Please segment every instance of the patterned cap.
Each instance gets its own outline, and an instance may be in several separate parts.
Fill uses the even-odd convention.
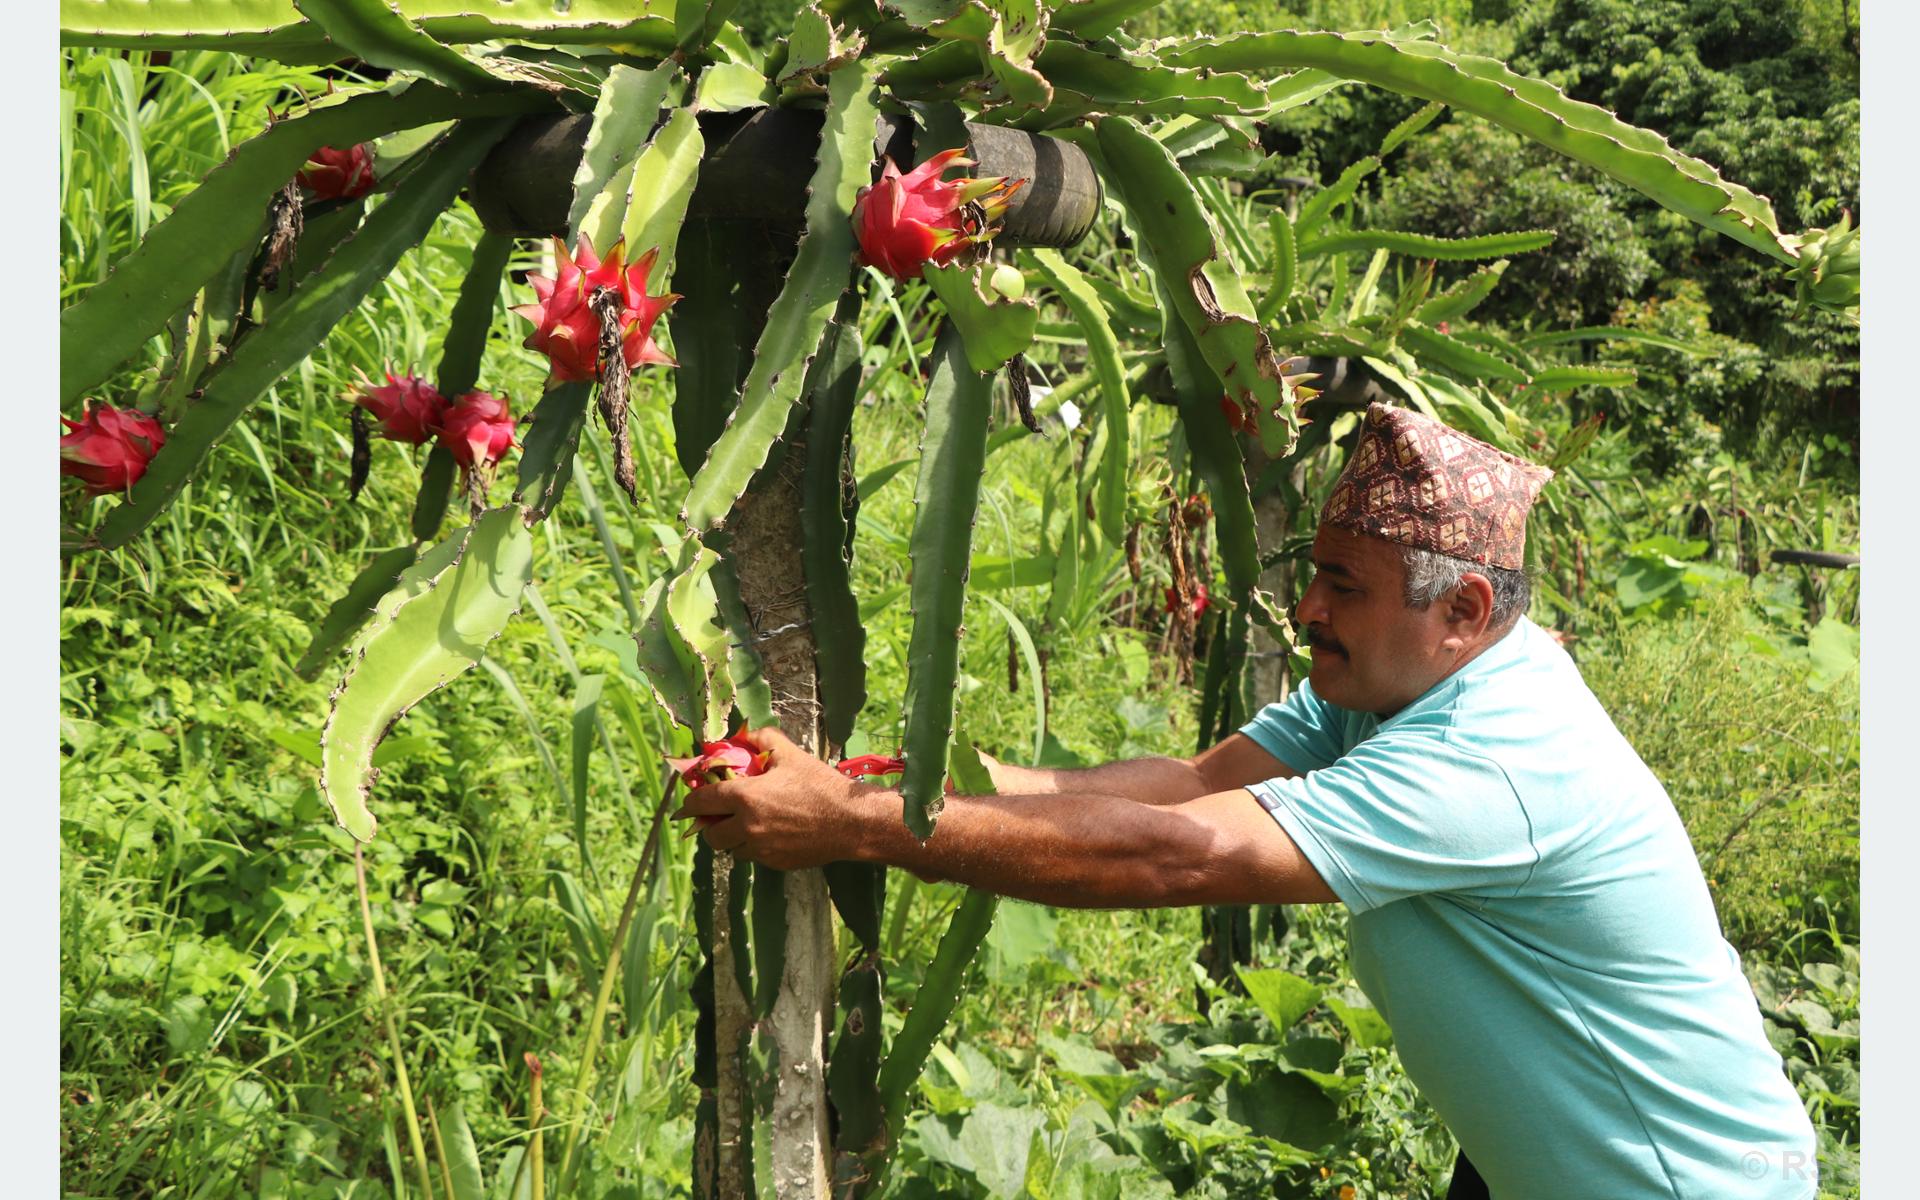
[[[1374,403],[1367,411],[1358,443],[1320,516],[1322,522],[1483,565],[1515,570],[1524,566],[1526,520],[1530,505],[1554,472],[1468,436],[1436,420],[1407,409]]]

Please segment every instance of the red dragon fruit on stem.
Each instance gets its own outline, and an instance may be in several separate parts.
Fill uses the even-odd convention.
[[[743,737],[744,730],[738,730],[727,738],[703,743],[700,754],[690,757],[665,759],[689,790],[728,779],[736,775],[750,777],[762,774],[766,768],[772,752],[757,749]],[[712,825],[723,818],[712,815],[701,815],[696,818],[700,825]]]
[[[1196,621],[1210,608],[1210,598],[1205,584],[1196,582],[1194,594],[1190,603],[1191,617]],[[1173,587],[1169,586],[1164,589],[1165,600],[1164,611],[1171,613],[1176,612],[1177,602],[1177,593]]]
[[[836,764],[836,769],[848,778],[855,779],[898,774],[905,770],[905,761],[899,757],[868,754],[845,759]]]
[[[885,159],[880,180],[859,192],[853,212],[861,262],[902,280],[918,279],[924,264],[948,265],[968,246],[991,238],[1013,194],[1026,181],[995,177],[944,181],[939,177],[947,167],[976,165],[956,148],[939,152],[903,176],[891,159]]]
[[[589,302],[601,288],[613,289],[619,295],[623,358],[630,370],[646,364],[679,365],[656,345],[650,334],[655,321],[680,298],[677,294],[647,295],[648,276],[658,258],[658,249],[650,250],[629,266],[623,266],[624,240],[616,241],[604,260],[598,258],[589,238],[583,235],[571,257],[560,240],[555,238],[557,278],[533,274],[528,277],[538,300],[511,309],[537,326],[524,344],[549,356],[552,378],[561,382],[594,380],[599,370],[600,319]]]
[[[389,366],[382,368],[387,384],[376,388],[363,374],[359,375],[359,389],[353,398],[354,403],[372,415],[378,423],[378,434],[390,440],[417,445],[429,442],[448,406],[446,399],[426,380],[412,373],[397,377]]]
[[[510,415],[507,398],[480,391],[469,391],[449,404],[433,432],[438,434],[440,444],[448,449],[457,464],[468,471],[490,471],[510,446],[519,446],[513,437],[517,421]]]
[[[364,195],[374,187],[373,157],[369,145],[361,143],[346,149],[324,146],[315,151],[297,177],[297,182],[319,200],[350,199]]]
[[[765,772],[771,752],[759,750],[744,738],[741,730],[723,739],[702,744],[700,755],[684,758],[666,758],[689,789],[724,780],[736,775],[751,777]]]
[[[145,472],[152,459],[165,442],[165,431],[154,417],[136,410],[83,404],[81,420],[59,419],[71,431],[59,438],[60,474],[81,479],[89,496],[127,491]]]

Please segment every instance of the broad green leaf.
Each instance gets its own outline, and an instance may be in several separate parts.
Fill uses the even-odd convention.
[[[1255,1064],[1246,1079],[1229,1080],[1225,1088],[1225,1111],[1228,1118],[1243,1124],[1258,1135],[1310,1152],[1337,1142],[1345,1131],[1339,1119],[1339,1104],[1312,1081],[1296,1073],[1281,1070],[1269,1064]]]
[[[1254,969],[1237,966],[1236,971],[1249,996],[1278,1031],[1283,1034],[1320,1001],[1324,990],[1300,977],[1279,969]]]
[[[1384,1017],[1374,1008],[1358,1003],[1350,1003],[1335,997],[1326,997],[1323,1002],[1334,1014],[1355,1044],[1364,1048],[1386,1047],[1392,1043],[1392,1033]]]
[[[1827,615],[1809,632],[1808,643],[1809,659],[1813,668],[1810,686],[1817,691],[1824,691],[1854,671],[1860,663],[1860,634],[1858,630]]]
[[[484,1200],[484,1179],[475,1142],[461,1100],[456,1098],[449,1103],[444,1111],[442,1123],[445,1131],[444,1145],[446,1164],[453,1186],[452,1200]]]

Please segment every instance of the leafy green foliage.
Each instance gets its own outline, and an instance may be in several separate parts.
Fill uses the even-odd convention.
[[[1526,7],[1516,33],[1514,65],[1560,80],[1573,95],[1612,108],[1628,121],[1663,129],[1679,147],[1709,157],[1734,177],[1767,194],[1799,225],[1833,225],[1844,208],[1859,217],[1859,11],[1803,2],[1774,5],[1761,12],[1727,0],[1666,0],[1644,5],[1605,0],[1558,0]],[[1812,379],[1791,371],[1782,379],[1763,377],[1741,389],[1735,404],[1710,409],[1710,420],[1730,419],[1746,430],[1779,419],[1786,428],[1775,432],[1791,448],[1794,430],[1810,425],[1823,431],[1849,423],[1857,409],[1857,333],[1843,318],[1815,311],[1795,314],[1793,298],[1765,282],[1751,259],[1705,242],[1638,204],[1628,208],[1652,255],[1665,271],[1702,281],[1715,330],[1758,347],[1767,358],[1818,362]],[[1769,436],[1754,449],[1778,443]]]
[[[1396,172],[1383,187],[1373,219],[1382,224],[1452,238],[1474,237],[1511,229],[1544,228],[1556,232],[1552,245],[1539,253],[1516,257],[1482,315],[1497,320],[1522,320],[1543,312],[1559,323],[1602,323],[1622,299],[1639,292],[1653,268],[1651,253],[1622,206],[1622,188],[1594,172],[1533,149],[1511,133],[1480,121],[1454,120],[1410,142]]]

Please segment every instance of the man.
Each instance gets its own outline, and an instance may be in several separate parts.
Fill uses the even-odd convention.
[[[1753,994],[1720,930],[1695,854],[1668,798],[1548,635],[1526,618],[1525,514],[1551,473],[1410,411],[1373,405],[1312,546],[1316,573],[1296,612],[1313,652],[1309,681],[1221,744],[1189,760],[1149,758],[1066,772],[992,765],[998,797],[953,797],[924,845],[903,827],[897,793],[848,781],[771,730],[754,735],[772,752],[768,771],[691,792],[682,814],[722,818],[704,830],[713,845],[783,869],[854,857],[1052,905],[1094,907],[1342,902],[1350,909],[1354,976],[1392,1027],[1403,1065],[1463,1146],[1450,1194],[1517,1200],[1620,1200],[1633,1197],[1800,1200],[1815,1193],[1813,1129],[1765,1036]]]

